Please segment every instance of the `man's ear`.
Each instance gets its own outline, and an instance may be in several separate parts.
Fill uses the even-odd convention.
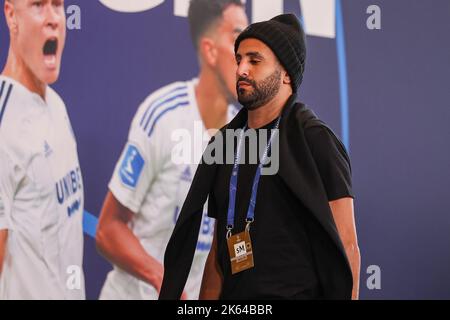
[[[4,13],[6,20],[6,22],[10,31],[10,33],[17,33],[18,29],[18,25],[17,20],[15,8],[12,2],[8,1],[4,1]]]
[[[291,84],[291,80],[289,74],[285,71],[283,71],[283,84]]]
[[[217,49],[213,40],[209,38],[205,37],[204,37],[200,39],[199,44],[199,51],[203,61],[208,65],[212,66],[214,67],[217,63],[217,58],[218,54]]]

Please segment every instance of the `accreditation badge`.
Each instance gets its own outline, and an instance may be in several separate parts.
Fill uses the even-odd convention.
[[[254,262],[250,234],[248,230],[247,230],[238,234],[230,236],[227,240],[228,247],[231,264],[232,273],[233,275],[240,272],[254,267]]]

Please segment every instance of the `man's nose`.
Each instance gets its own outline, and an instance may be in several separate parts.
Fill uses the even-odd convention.
[[[53,6],[51,2],[46,6],[45,11],[45,25],[51,27],[52,29],[56,29],[59,25],[61,22],[61,14],[58,9]]]
[[[241,62],[238,67],[236,73],[238,78],[242,77],[243,78],[247,78],[249,74],[248,65],[247,63],[243,62]]]

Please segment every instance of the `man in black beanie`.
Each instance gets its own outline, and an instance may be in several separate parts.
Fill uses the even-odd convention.
[[[360,260],[354,219],[350,161],[343,145],[330,128],[301,103],[296,103],[298,88],[302,81],[306,55],[305,36],[301,25],[295,15],[283,14],[268,21],[252,24],[240,34],[235,43],[235,52],[238,69],[236,74],[238,99],[244,107],[238,115],[213,138],[204,154],[165,253],[165,270],[160,299],[179,299],[191,264],[204,203],[208,198],[208,215],[216,219],[215,235],[204,273],[200,299],[356,299],[358,295]],[[226,141],[219,146],[226,154],[232,144],[232,163],[210,162],[210,156],[219,154],[217,146],[220,141]],[[237,133],[231,141],[223,138],[230,130]],[[257,150],[252,147],[252,132],[259,141]],[[275,172],[267,168],[268,164],[276,168]],[[258,161],[251,162],[254,155]]]

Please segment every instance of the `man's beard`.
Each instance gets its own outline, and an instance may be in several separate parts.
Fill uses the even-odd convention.
[[[249,92],[245,89],[239,89],[238,84],[237,86],[238,100],[242,106],[243,106],[248,110],[255,110],[262,106],[266,104],[271,100],[279,93],[280,87],[281,69],[276,69],[272,74],[263,80],[257,83],[253,80],[245,78],[239,77],[237,84],[240,80],[249,84],[253,87],[253,91]]]

